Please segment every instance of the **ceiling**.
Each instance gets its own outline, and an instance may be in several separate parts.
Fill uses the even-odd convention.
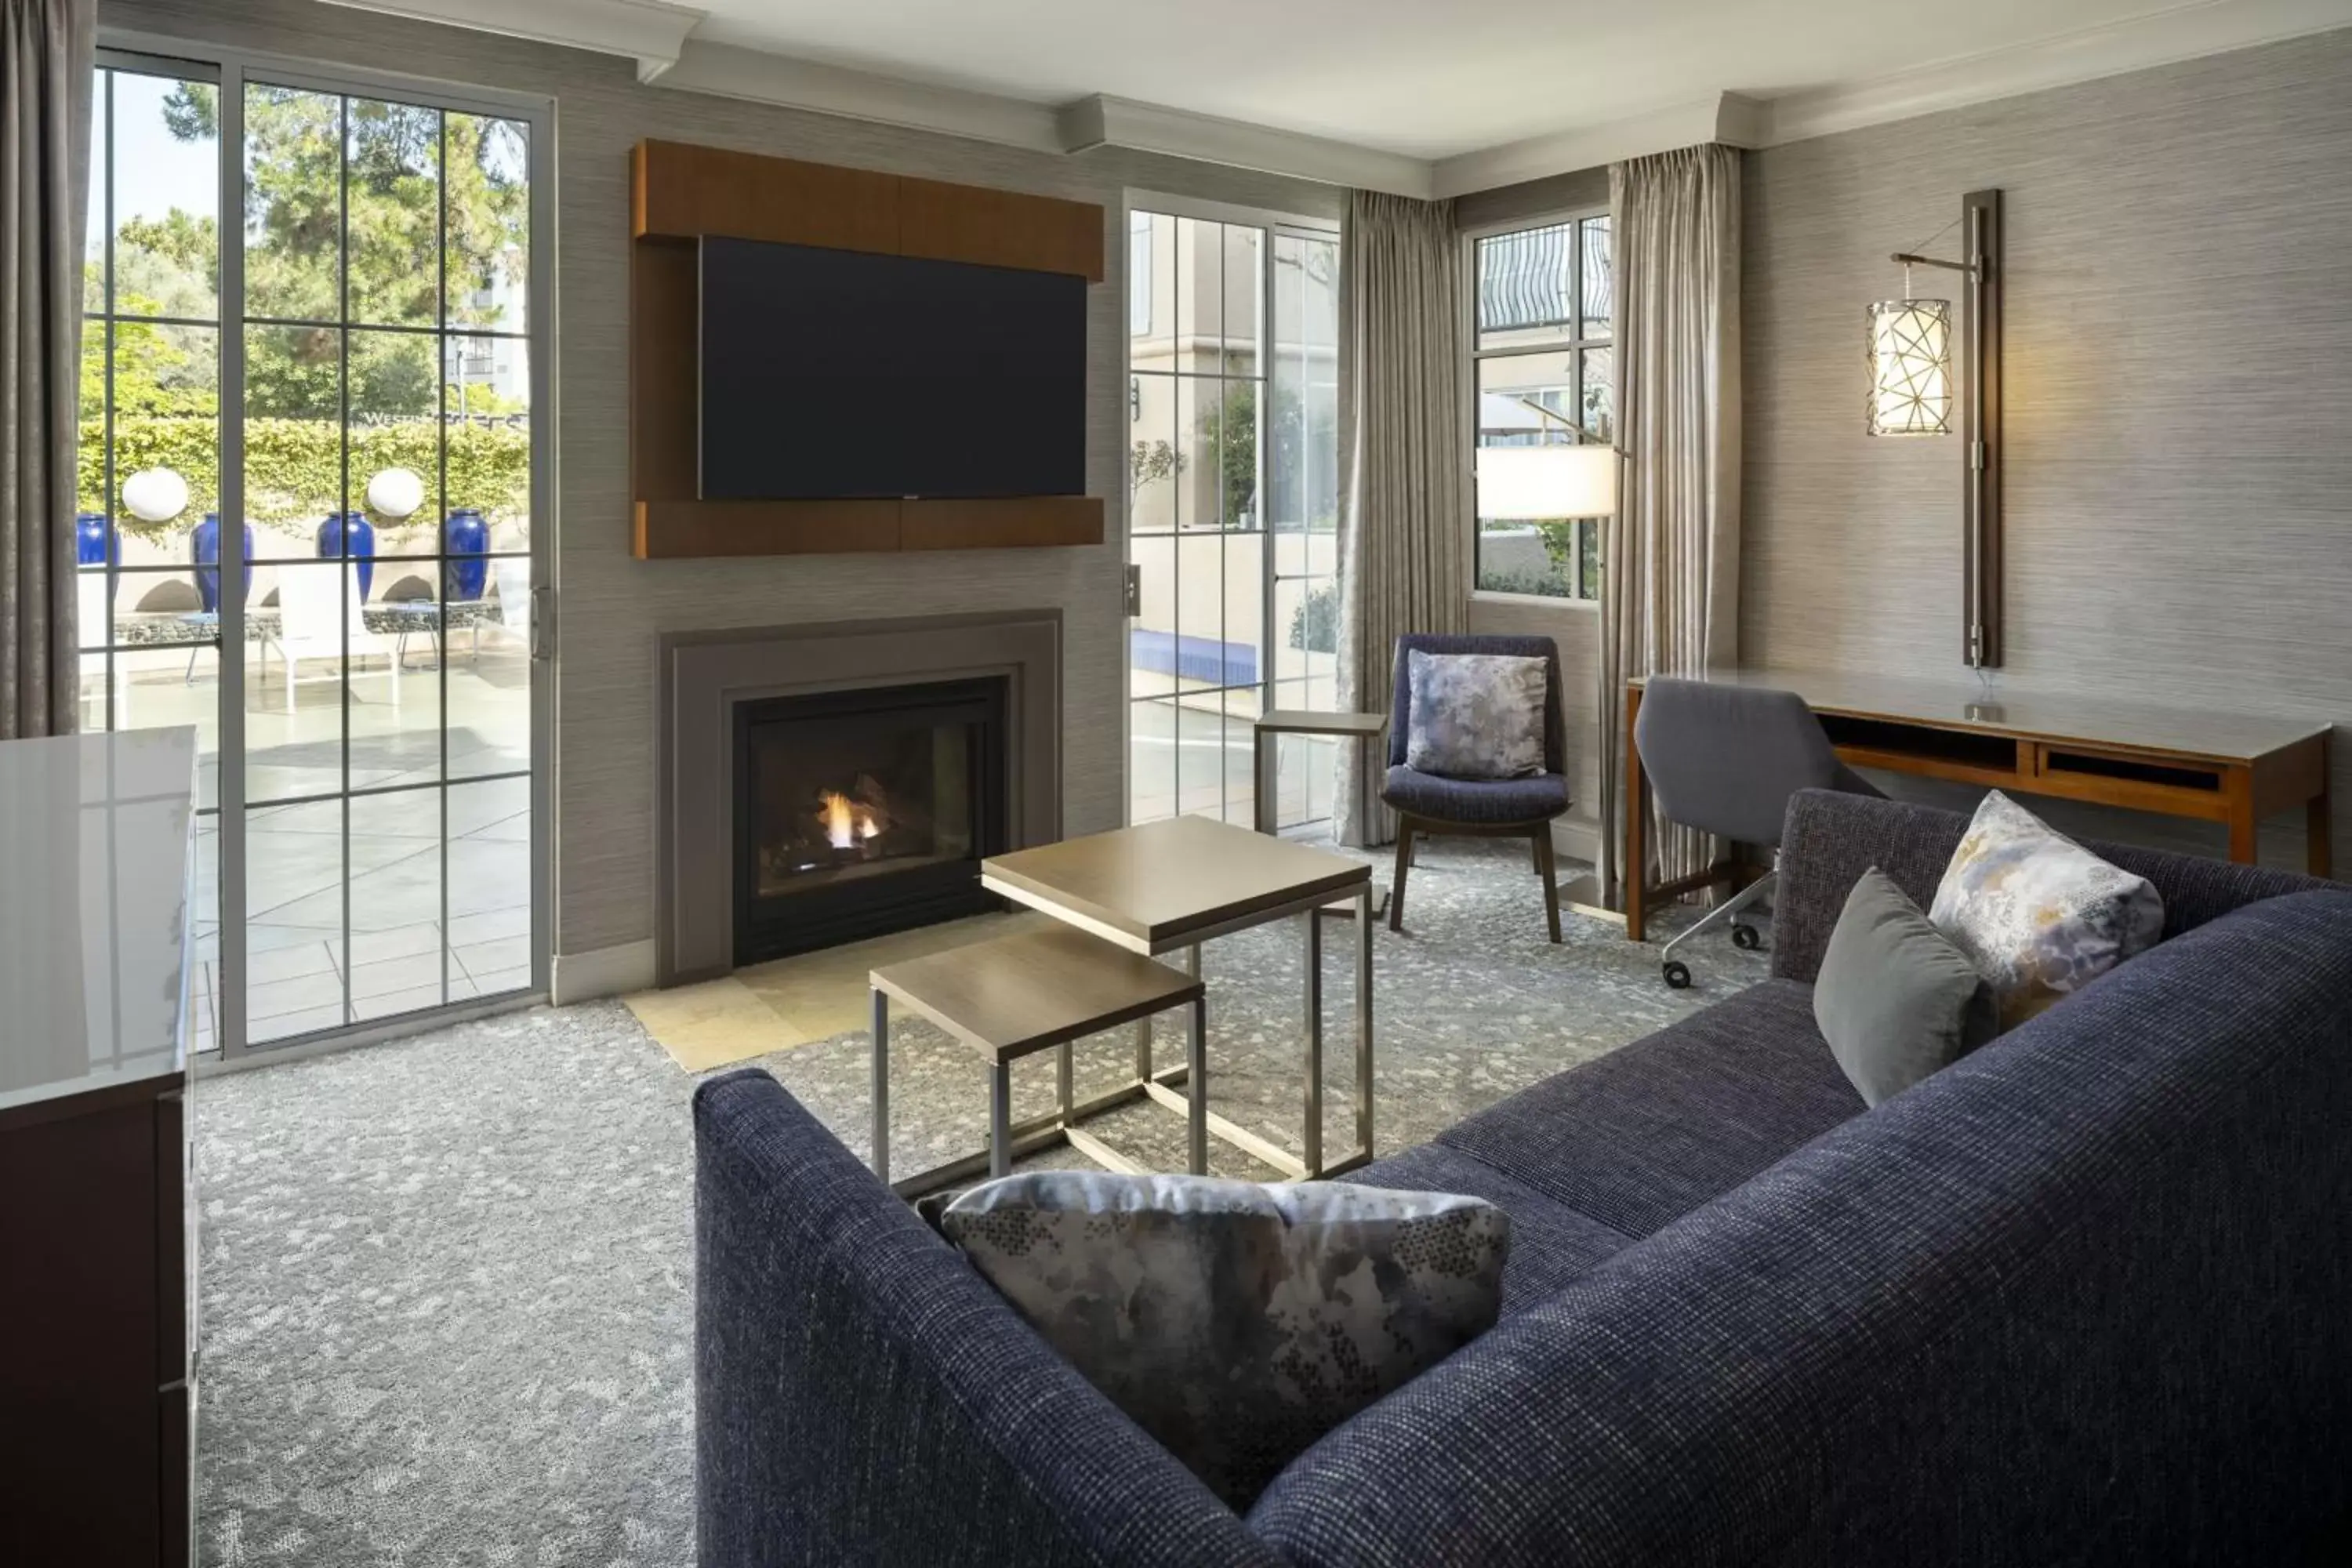
[[[1725,90],[1764,100],[2083,37],[2083,42],[2158,16],[2282,7],[2256,0],[1974,0],[1970,5],[1907,5],[1882,0],[698,0],[705,16],[692,36],[870,73],[1055,105],[1100,93],[1431,160],[1636,116]]]

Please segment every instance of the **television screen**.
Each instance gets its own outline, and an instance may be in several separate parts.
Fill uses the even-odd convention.
[[[700,241],[699,494],[706,500],[1072,496],[1085,493],[1087,280],[1072,275],[709,237]]]

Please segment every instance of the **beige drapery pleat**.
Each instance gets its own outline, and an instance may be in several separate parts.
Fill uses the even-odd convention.
[[[1342,710],[1385,712],[1391,708],[1393,641],[1407,632],[1454,633],[1467,627],[1465,376],[1463,266],[1451,205],[1358,190],[1352,195],[1342,237],[1339,437],[1344,479],[1339,556],[1342,609],[1337,698]],[[1350,844],[1381,844],[1394,836],[1394,815],[1374,798],[1386,752],[1375,760],[1374,780],[1361,777],[1358,746],[1340,749],[1338,798],[1341,838]]]
[[[0,0],[0,739],[72,732],[78,716],[74,514],[83,247],[94,40],[94,0]]]
[[[1621,878],[1643,874],[1644,868],[1618,867],[1624,811],[1622,694],[1626,679],[1646,674],[1685,672],[1737,662],[1740,479],[1740,153],[1712,143],[1634,160],[1611,166],[1618,434],[1626,458],[1619,513],[1604,522],[1599,709],[1603,884],[1622,901]],[[1717,852],[1710,838],[1685,828],[1665,826],[1646,836],[1658,878],[1668,880],[1703,869]]]

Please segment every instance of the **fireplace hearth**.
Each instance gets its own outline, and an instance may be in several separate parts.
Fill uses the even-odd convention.
[[[991,678],[777,697],[735,704],[735,964],[745,964],[994,909],[1000,902],[978,885],[979,860],[1007,848],[1006,681]]]

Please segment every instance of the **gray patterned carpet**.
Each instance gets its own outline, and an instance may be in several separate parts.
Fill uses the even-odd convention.
[[[202,1561],[217,1564],[662,1568],[692,1562],[690,1079],[615,1002],[512,1015],[348,1054],[205,1080],[196,1094],[203,1337],[199,1447]],[[1539,1079],[1612,1048],[1760,976],[1765,960],[1712,938],[1697,945],[1698,988],[1677,995],[1658,983],[1655,954],[1606,923],[1570,916],[1561,947],[1545,942],[1538,893],[1521,854],[1466,840],[1429,847],[1413,877],[1407,932],[1376,942],[1379,1146],[1402,1148]],[[1213,1104],[1245,1125],[1297,1148],[1302,944],[1294,921],[1210,947]],[[902,1170],[976,1146],[984,1127],[984,1087],[971,1058],[921,1025],[904,1025],[894,1058],[894,1163]],[[762,1061],[861,1153],[866,1147],[866,1039],[858,1034],[778,1054]],[[1327,921],[1328,1148],[1351,1136],[1349,925]],[[1163,1110],[1136,1105],[1093,1124],[1116,1148],[1167,1168],[1181,1168],[1181,1121]],[[1120,1076],[1123,1043],[1081,1045],[1080,1085]],[[1045,1105],[1051,1068],[1039,1058],[1015,1087],[1029,1104]],[[1220,1174],[1270,1175],[1216,1146]]]

